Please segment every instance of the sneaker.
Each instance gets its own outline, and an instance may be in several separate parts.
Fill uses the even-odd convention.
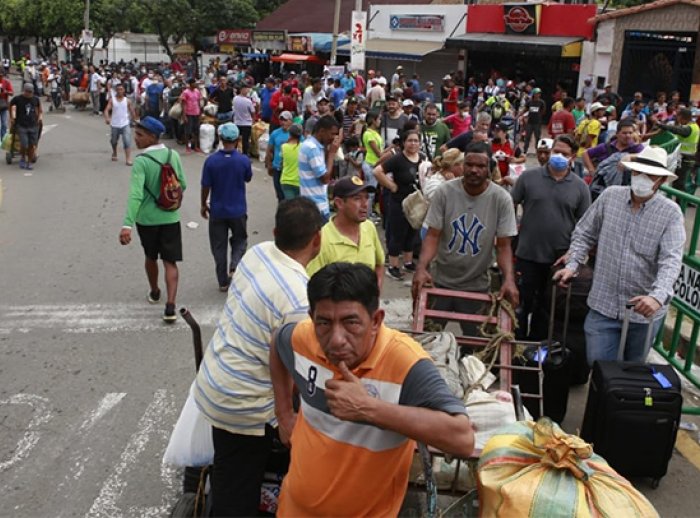
[[[404,263],[403,267],[404,269],[405,270],[409,272],[415,272],[416,270],[416,266],[414,262],[409,262],[411,263]]]
[[[19,164],[19,168],[21,169],[25,169],[27,164],[26,163],[23,159],[20,159]]]
[[[25,166],[25,169],[28,170],[33,170],[33,166],[31,162],[27,162]]]
[[[163,319],[166,323],[173,323],[177,320],[177,316],[175,310],[175,304],[171,303],[166,303],[164,312]]]
[[[156,290],[158,291],[153,291],[149,292],[148,297],[148,302],[151,304],[157,304],[160,300],[161,294],[160,290]]]
[[[229,288],[229,286],[227,285],[221,285],[223,286],[219,286],[219,291],[222,292],[227,292]]]
[[[200,149],[202,148],[197,147],[195,149],[194,147],[194,152],[197,153],[202,153],[204,152]]]
[[[389,267],[387,270],[387,274],[391,277],[396,280],[403,280],[404,276],[399,267]]]

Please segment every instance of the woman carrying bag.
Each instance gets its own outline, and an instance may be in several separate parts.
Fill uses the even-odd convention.
[[[403,279],[399,255],[403,254],[403,269],[412,272],[416,270],[413,261],[413,250],[416,233],[405,217],[402,206],[402,201],[415,190],[419,166],[424,157],[420,151],[420,134],[416,131],[412,130],[404,133],[401,137],[401,151],[378,166],[374,169],[374,175],[380,185],[391,192],[388,214],[391,231],[388,244],[390,265],[387,271],[390,276],[398,281]]]

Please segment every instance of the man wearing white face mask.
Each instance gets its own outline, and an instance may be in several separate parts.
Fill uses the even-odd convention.
[[[663,149],[650,147],[645,149],[630,161],[622,161],[623,165],[632,171],[631,186],[613,186],[606,189],[577,224],[569,251],[559,262],[566,263],[566,267],[555,274],[554,278],[564,285],[573,277],[592,247],[597,245],[597,255],[592,287],[588,300],[589,312],[584,326],[589,364],[597,360],[616,360],[626,302],[635,303],[625,346],[624,359],[628,361],[645,361],[648,354],[644,341],[650,320],[656,335],[674,292],[673,286],[680,272],[685,235],[683,215],[676,203],[657,192],[664,182],[677,177],[666,168],[667,154]]]
[[[547,336],[548,311],[546,302],[552,265],[569,247],[572,232],[577,222],[584,214],[590,205],[590,192],[582,179],[572,172],[572,165],[576,155],[577,145],[571,137],[563,135],[554,140],[550,157],[546,165],[526,170],[516,182],[511,193],[515,205],[522,204],[523,212],[516,255],[516,275],[520,296],[520,306],[518,310],[518,338],[540,341]]]

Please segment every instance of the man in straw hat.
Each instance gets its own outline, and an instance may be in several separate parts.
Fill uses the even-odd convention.
[[[592,247],[598,246],[592,287],[588,300],[589,312],[584,326],[589,364],[597,360],[616,360],[625,308],[628,302],[634,303],[624,354],[625,361],[645,361],[648,353],[645,338],[649,324],[656,335],[674,292],[673,287],[680,272],[685,235],[684,218],[676,202],[656,193],[663,183],[677,177],[667,169],[667,153],[661,148],[649,147],[621,164],[632,173],[630,186],[612,186],[605,190],[576,225],[569,250],[557,263],[567,265],[553,276],[562,285],[566,285],[576,274]]]

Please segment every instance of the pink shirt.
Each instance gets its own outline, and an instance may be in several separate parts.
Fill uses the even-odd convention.
[[[457,113],[444,117],[443,122],[451,127],[451,136],[454,137],[463,133],[470,130],[472,118],[470,114],[463,118]]]
[[[200,115],[200,104],[201,94],[199,90],[197,89],[192,90],[188,88],[182,94],[183,103],[184,111],[185,115],[192,116],[196,116]]]

